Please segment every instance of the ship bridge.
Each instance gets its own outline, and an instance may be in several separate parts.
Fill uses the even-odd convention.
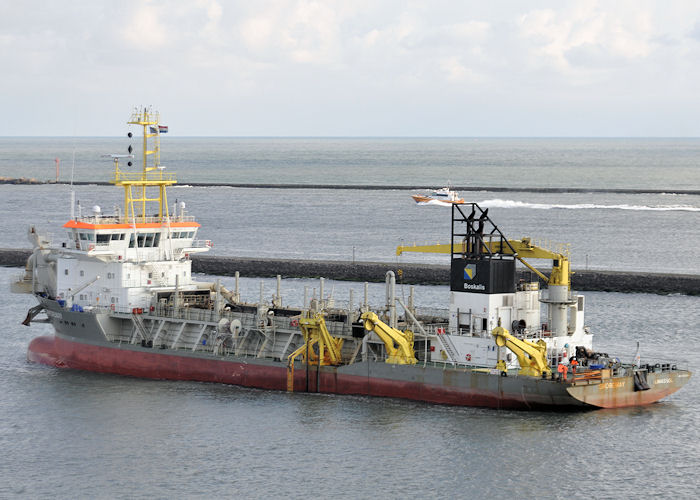
[[[209,240],[197,240],[196,235],[200,224],[194,221],[194,217],[174,217],[164,221],[158,217],[148,217],[145,222],[131,223],[123,217],[108,216],[104,217],[79,217],[67,222],[64,226],[67,230],[72,249],[95,254],[119,254],[126,260],[135,249],[151,249],[162,250],[158,254],[177,258],[184,254],[196,253],[208,250],[212,246]]]
[[[69,243],[67,248],[98,256],[112,256],[120,260],[174,260],[186,257],[190,254],[206,251],[211,247],[211,242],[195,239],[200,225],[192,216],[186,215],[184,202],[175,206],[171,213],[168,206],[166,188],[177,182],[174,173],[166,173],[164,166],[160,164],[160,133],[168,129],[159,124],[159,114],[145,108],[133,111],[128,123],[143,127],[142,168],[139,172],[128,171],[119,163],[126,160],[127,168],[132,166],[133,147],[129,145],[127,154],[106,155],[113,160],[114,170],[111,183],[124,188],[124,203],[123,210],[114,215],[103,215],[99,207],[95,206],[91,215],[73,217],[64,226],[68,231]]]

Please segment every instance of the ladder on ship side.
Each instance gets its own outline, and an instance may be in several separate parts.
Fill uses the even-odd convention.
[[[147,340],[148,336],[148,333],[142,319],[141,315],[132,313],[131,317],[134,328],[134,334],[132,335],[132,339],[131,343],[134,343],[136,339],[136,333],[140,336],[142,340]]]
[[[449,337],[445,334],[437,334],[436,336],[440,345],[447,356],[447,360],[453,364],[457,363],[457,356],[456,351]]]

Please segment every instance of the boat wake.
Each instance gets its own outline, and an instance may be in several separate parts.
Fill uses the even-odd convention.
[[[524,208],[544,210],[557,209],[575,210],[584,209],[597,209],[620,210],[643,211],[677,211],[700,212],[700,207],[685,205],[640,205],[618,204],[604,205],[606,204],[559,204],[531,203],[512,200],[494,199],[489,199],[478,203],[483,207],[494,208],[511,208],[520,209]],[[436,202],[444,205],[448,205],[440,202]]]
[[[449,207],[453,205],[452,203],[442,201],[438,200],[429,200],[431,201],[417,202],[417,205],[426,206],[430,205],[431,206],[438,206]]]

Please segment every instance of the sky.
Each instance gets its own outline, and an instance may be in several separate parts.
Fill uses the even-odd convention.
[[[134,106],[152,106],[176,136],[344,136],[557,137],[694,137],[700,135],[700,1],[448,1],[314,0],[246,1],[207,0],[69,1],[0,0],[0,136],[121,136]]]

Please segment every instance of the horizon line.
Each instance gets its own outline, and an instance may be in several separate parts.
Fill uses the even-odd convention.
[[[635,135],[625,136],[588,136],[584,135],[540,136],[499,136],[495,135],[491,136],[429,135],[320,135],[200,135],[184,135],[168,134],[168,137],[188,139],[700,139],[700,136],[652,136]],[[0,135],[0,139],[55,139],[70,138],[93,139],[113,139],[122,138],[122,135]]]

